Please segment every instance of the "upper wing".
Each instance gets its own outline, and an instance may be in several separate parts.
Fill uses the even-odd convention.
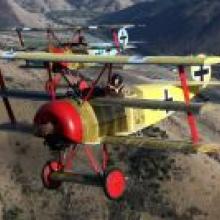
[[[159,64],[164,65],[168,64],[177,65],[187,65],[191,66],[196,65],[212,65],[220,63],[220,57],[216,56],[147,56],[143,57],[137,56],[109,56],[85,55],[63,54],[58,54],[42,52],[19,52],[7,51],[0,53],[0,58],[10,60],[16,59],[29,60],[47,61],[54,62],[66,62],[89,63],[100,63],[107,64],[105,63],[118,64]]]
[[[194,144],[190,142],[182,141],[163,140],[150,138],[146,137],[125,136],[108,136],[103,138],[102,137],[101,143],[104,144],[122,145],[127,146],[133,146],[150,150],[162,150],[186,152],[193,153],[198,153],[196,152],[203,153],[215,153],[220,152],[220,146],[216,144]]]
[[[143,27],[146,25],[142,24],[114,24],[110,25],[108,24],[105,24],[101,25],[75,25],[63,27],[53,27],[51,26],[39,28],[40,27],[23,27],[5,28],[0,28],[0,31],[5,32],[11,31],[30,32],[44,32],[48,30],[52,30],[57,32],[61,32],[77,30],[88,30],[107,29],[113,29],[126,28]]]

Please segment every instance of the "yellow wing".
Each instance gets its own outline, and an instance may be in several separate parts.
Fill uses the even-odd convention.
[[[200,65],[214,65],[220,63],[220,56],[147,56],[143,57],[137,56],[116,56],[86,55],[62,54],[57,54],[42,52],[21,52],[5,51],[0,53],[0,59],[13,59],[36,60],[40,61],[61,62],[67,62],[90,63],[101,63],[106,64],[104,63],[119,64],[159,64],[164,65],[168,64],[177,65],[187,65],[191,66]]]

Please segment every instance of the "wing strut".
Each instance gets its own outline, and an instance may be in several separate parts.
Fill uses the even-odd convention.
[[[89,101],[92,96],[95,89],[95,87],[98,83],[103,75],[106,71],[107,70],[109,70],[108,75],[108,79],[110,79],[112,72],[112,65],[110,64],[105,64],[102,69],[97,78],[97,79],[92,82],[92,85],[88,93],[84,99],[84,101]]]
[[[115,45],[118,52],[119,54],[120,52],[120,44],[117,31],[115,30],[117,29],[112,29],[112,35],[113,41]]]
[[[21,30],[18,29],[16,30],[19,42],[20,45],[23,49],[25,46],[25,45],[23,37]]]
[[[179,71],[179,75],[184,96],[186,105],[190,105],[190,92],[189,87],[187,81],[187,75],[184,66],[180,66],[178,67]],[[199,142],[199,134],[197,126],[196,119],[192,112],[190,111],[186,114],[188,114],[188,121],[191,132],[192,140],[193,143],[196,144]]]
[[[10,103],[8,99],[9,98],[5,96],[5,98],[3,95],[3,102],[5,106],[7,112],[11,122],[11,124],[15,125],[16,123],[16,119]],[[4,93],[6,89],[6,88],[3,76],[0,68],[0,88]]]

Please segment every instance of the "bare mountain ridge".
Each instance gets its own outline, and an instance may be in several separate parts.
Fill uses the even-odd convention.
[[[103,10],[104,13],[112,12],[113,11],[117,11],[126,8],[135,4],[138,3],[146,1],[147,0],[95,0],[97,1],[91,0],[84,0],[80,1],[74,0],[67,0],[70,4],[78,8],[84,8],[93,10],[96,9]]]
[[[10,6],[6,0],[1,0],[0,3],[0,25],[6,25],[4,26],[11,25],[15,25],[19,24],[19,20],[18,19],[14,13],[14,11],[12,10]]]
[[[144,2],[115,13],[102,16],[98,22],[113,23],[117,22],[121,23],[131,21],[129,22],[146,24],[146,28],[142,28],[131,32],[132,36],[138,40],[143,40],[148,42],[144,47],[144,52],[156,53],[173,54],[206,53],[220,54],[220,48],[219,44],[220,38],[220,2],[216,0],[194,0],[190,1],[182,0],[177,1],[169,0],[165,2],[161,0],[157,0],[153,2]]]
[[[76,0],[59,0],[55,1],[51,0],[15,0],[16,2],[29,10],[34,10],[34,9],[43,11],[46,10],[54,10],[75,9],[87,9],[92,10],[96,9],[103,10],[104,13],[107,12],[119,10],[135,4],[140,2],[147,1],[145,0],[80,0],[82,1]]]
[[[72,22],[78,22],[74,19],[78,17],[78,15],[74,16],[77,13],[82,10],[81,14],[87,16],[87,13],[91,13],[99,12],[99,14],[103,14],[117,11],[140,2],[146,1],[148,0],[94,0],[96,1],[88,0],[80,0],[82,1],[74,0],[56,0],[58,1],[50,0],[2,0],[0,4],[0,10],[1,26],[13,26],[19,24],[23,24],[29,26],[43,26],[47,23],[55,22],[59,22],[59,19],[56,19],[57,13],[61,13],[61,16],[66,17],[64,16],[72,17]],[[48,12],[51,15],[53,16],[48,16]]]

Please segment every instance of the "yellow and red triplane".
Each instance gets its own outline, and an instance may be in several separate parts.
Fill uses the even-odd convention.
[[[103,64],[104,67],[97,79],[91,84],[86,94],[76,97],[75,92],[73,87],[73,95],[61,94],[56,93],[52,98],[45,93],[19,90],[8,90],[5,86],[2,77],[0,95],[2,96],[10,117],[12,123],[16,123],[14,115],[11,107],[8,98],[18,98],[36,100],[50,100],[37,111],[34,121],[34,126],[38,131],[38,135],[44,138],[51,150],[57,150],[61,153],[59,159],[48,162],[43,169],[42,178],[45,187],[49,189],[56,189],[60,187],[62,182],[67,181],[82,183],[89,183],[103,186],[106,194],[110,199],[118,199],[124,194],[126,187],[126,181],[125,174],[118,168],[110,169],[108,166],[109,155],[107,149],[107,144],[118,144],[140,146],[148,149],[190,151],[193,152],[215,152],[220,149],[212,143],[200,143],[200,139],[194,115],[200,111],[205,111],[207,106],[214,105],[210,103],[191,103],[189,100],[199,93],[199,91],[209,85],[219,85],[219,82],[210,82],[211,74],[211,66],[220,63],[220,57],[208,56],[150,56],[146,57],[126,56],[99,56],[45,53],[39,52],[28,53],[22,52],[1,52],[0,58],[8,60],[16,60],[18,59],[51,62],[94,63]],[[128,93],[119,97],[106,93],[97,96],[94,92],[100,79],[105,76],[105,71],[108,70],[106,75],[107,81],[111,78],[111,70],[113,64],[143,65],[143,64],[172,65],[178,66],[178,71],[180,82],[164,82],[133,85]],[[187,113],[189,125],[192,136],[192,142],[183,141],[172,141],[153,139],[146,137],[137,137],[132,135],[143,129],[159,122],[169,116],[174,111],[183,111]],[[72,161],[78,147],[82,145],[96,175],[83,175],[70,172],[72,165]],[[101,166],[96,161],[89,146],[102,145],[103,157],[103,161]],[[186,67],[191,67],[191,81],[187,79]],[[105,85],[102,90],[105,91]]]
[[[79,54],[100,55],[117,55],[123,52],[127,49],[134,48],[134,44],[141,43],[137,41],[129,42],[129,36],[127,30],[131,28],[140,28],[146,26],[139,24],[121,24],[113,25],[97,25],[79,26],[79,25],[63,27],[54,27],[50,26],[41,28],[33,27],[26,27],[4,28],[0,28],[0,32],[6,32],[4,33],[12,32],[16,32],[19,40],[20,46],[22,49],[27,51],[31,50],[35,47],[35,43],[32,45],[26,45],[23,33],[37,33],[42,32],[47,34],[47,39],[48,43],[43,50],[48,52],[55,53],[61,53],[70,52]],[[93,43],[87,42],[85,36],[84,31],[99,31],[101,30],[110,30],[112,35],[112,42],[99,42]],[[58,37],[56,33],[64,33],[67,37],[68,33],[73,33],[72,39],[65,40]]]

